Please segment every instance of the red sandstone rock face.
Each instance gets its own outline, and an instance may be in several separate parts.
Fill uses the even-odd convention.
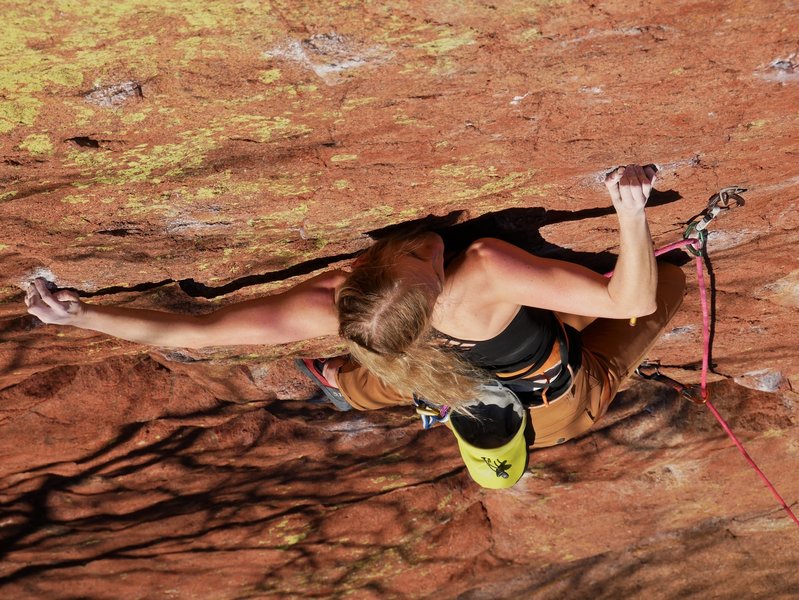
[[[714,401],[789,503],[797,502],[796,322],[799,274],[794,252],[797,240],[799,14],[790,4],[769,1],[731,6],[687,2],[629,8],[620,3],[291,3],[287,6],[221,2],[169,7],[153,2],[84,3],[73,6],[31,3],[6,6],[4,41],[0,41],[1,223],[0,388],[2,491],[0,587],[13,598],[270,597],[659,598],[724,597],[792,598],[799,595],[795,528],[704,409],[686,404],[652,384],[637,384],[619,397],[602,428],[581,440],[531,455],[530,470],[512,491],[486,492],[471,484],[446,430],[422,432],[410,410],[344,415],[303,401],[314,393],[283,357],[332,349],[323,341],[282,348],[231,348],[194,352],[146,349],[89,332],[47,327],[24,315],[21,284],[42,273],[101,302],[195,312],[281,288],[344,260],[369,243],[368,232],[420,218],[459,211],[474,235],[502,235],[534,251],[608,268],[616,245],[615,221],[597,178],[610,166],[633,161],[658,163],[663,171],[648,215],[657,244],[672,242],[715,190],[731,183],[747,187],[747,205],[714,221],[708,244],[715,280]],[[699,301],[692,283],[686,303],[655,352],[675,377],[696,382],[701,340]]]

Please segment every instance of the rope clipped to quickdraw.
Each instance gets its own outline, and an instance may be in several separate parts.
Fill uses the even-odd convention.
[[[683,235],[684,239],[696,239],[701,246],[701,249],[692,244],[686,248],[695,256],[700,256],[705,247],[707,240],[707,233],[706,229],[710,222],[723,212],[733,208],[745,205],[745,201],[741,194],[747,190],[738,186],[731,186],[722,189],[718,192],[709,198],[706,209],[699,215],[701,219],[695,218],[688,223],[687,228]]]
[[[655,257],[680,247],[688,249],[696,258],[697,281],[699,290],[703,324],[703,352],[700,387],[685,385],[661,373],[658,363],[644,363],[636,369],[636,373],[643,378],[659,381],[671,386],[683,397],[696,404],[705,404],[742,454],[793,521],[799,526],[799,519],[750,456],[710,400],[707,388],[707,376],[711,346],[709,309],[704,274],[704,258],[706,254],[707,234],[706,229],[709,223],[721,213],[735,207],[744,205],[744,200],[740,195],[746,189],[735,186],[724,188],[709,198],[707,207],[700,217],[691,221],[683,235],[684,239],[666,246],[655,251]]]

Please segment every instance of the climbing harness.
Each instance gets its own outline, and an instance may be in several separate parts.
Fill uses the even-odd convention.
[[[644,363],[636,369],[636,374],[646,379],[658,381],[669,385],[683,397],[694,403],[706,405],[729,437],[793,521],[799,526],[799,520],[773,485],[752,459],[710,400],[707,388],[707,377],[711,345],[709,309],[704,274],[704,258],[706,254],[707,234],[706,229],[712,220],[723,212],[735,207],[744,205],[744,199],[740,196],[746,189],[732,185],[721,190],[710,198],[706,209],[697,217],[689,222],[681,240],[654,251],[656,256],[680,248],[687,248],[696,259],[697,282],[699,291],[703,325],[703,353],[700,385],[698,391],[696,386],[685,385],[661,373],[657,363]]]

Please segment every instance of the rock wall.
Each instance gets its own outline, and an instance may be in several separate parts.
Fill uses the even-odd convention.
[[[283,348],[237,347],[194,352],[145,348],[90,332],[44,326],[24,314],[23,286],[40,274],[92,301],[196,313],[277,290],[347,261],[383,229],[424,219],[465,236],[498,235],[536,252],[607,269],[616,247],[615,219],[599,179],[612,166],[634,161],[660,164],[661,176],[648,211],[656,244],[673,242],[719,187],[735,184],[748,188],[746,206],[723,215],[712,225],[708,244],[714,288],[713,400],[791,505],[797,501],[796,332],[799,153],[799,12],[793,2],[592,4],[580,2],[181,2],[88,0],[82,3],[4,2],[0,55],[0,430],[2,497],[0,590],[15,598],[261,597],[662,598],[723,597],[792,598],[799,595],[795,528],[703,407],[689,406],[655,384],[638,383],[619,397],[604,426],[582,440],[535,454],[521,484],[507,492],[483,492],[469,481],[446,430],[422,432],[409,410],[343,415],[304,401],[314,392],[291,367],[291,355],[336,351],[328,339]],[[672,376],[695,383],[701,356],[701,319],[695,282],[685,304],[654,352]]]

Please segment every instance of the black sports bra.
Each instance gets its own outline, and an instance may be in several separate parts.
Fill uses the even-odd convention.
[[[581,341],[579,332],[573,328],[560,322],[552,311],[528,306],[521,306],[511,323],[495,337],[482,341],[462,340],[434,330],[434,336],[443,346],[454,349],[468,362],[489,372],[516,392],[532,392],[527,404],[543,404],[542,392],[550,399],[557,398],[571,386],[571,373],[576,372],[581,364]],[[562,359],[556,365],[540,375],[528,379],[542,367],[548,364],[554,351]],[[559,348],[554,348],[557,341]]]

